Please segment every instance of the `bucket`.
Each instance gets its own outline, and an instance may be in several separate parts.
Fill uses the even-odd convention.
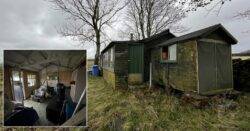
[[[98,65],[93,65],[92,70],[92,75],[95,76],[99,76],[100,72],[99,67]]]

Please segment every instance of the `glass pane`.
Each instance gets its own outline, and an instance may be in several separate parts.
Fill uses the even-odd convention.
[[[169,60],[176,60],[176,44],[169,46]]]
[[[113,53],[114,55],[113,51],[113,48],[111,48],[111,59],[109,60],[113,61],[113,56],[114,58]]]
[[[30,74],[27,75],[28,81],[28,86],[30,87],[35,85],[36,79],[36,75]]]
[[[12,72],[13,80],[14,81],[20,81],[19,74],[19,72],[18,71],[14,71]]]

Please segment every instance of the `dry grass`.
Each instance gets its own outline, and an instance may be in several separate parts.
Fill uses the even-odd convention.
[[[135,90],[122,90],[120,89],[114,90],[107,84],[104,81],[101,77],[89,77],[88,98],[88,125],[90,129],[97,130],[103,130],[107,129],[120,130],[120,129],[127,130],[135,129],[146,130],[167,129],[182,130],[186,129],[195,130],[218,130],[222,129],[233,130],[250,130],[250,94],[246,94],[242,96],[236,101],[239,105],[236,110],[224,111],[219,111],[215,109],[196,109],[191,106],[182,106],[179,101],[179,99],[173,96],[168,96],[161,89],[155,90],[148,90],[147,88],[143,89],[142,88]]]

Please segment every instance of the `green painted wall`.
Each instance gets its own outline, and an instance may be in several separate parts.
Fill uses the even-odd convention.
[[[136,44],[134,45],[129,45],[129,73],[143,73],[144,61],[144,45],[142,44]]]

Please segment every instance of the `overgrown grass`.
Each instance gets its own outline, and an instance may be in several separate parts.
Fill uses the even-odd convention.
[[[168,96],[163,90],[157,89],[139,88],[141,89],[131,90],[113,89],[100,77],[89,77],[88,96],[88,125],[90,129],[97,130],[111,129],[118,130],[128,130],[135,129],[146,130],[167,129],[182,130],[186,129],[195,130],[219,130],[223,129],[232,130],[250,130],[250,94],[246,94],[237,99],[236,101],[239,105],[235,110],[219,111],[215,109],[197,109],[188,105],[184,106],[180,104],[180,100],[173,96]]]

